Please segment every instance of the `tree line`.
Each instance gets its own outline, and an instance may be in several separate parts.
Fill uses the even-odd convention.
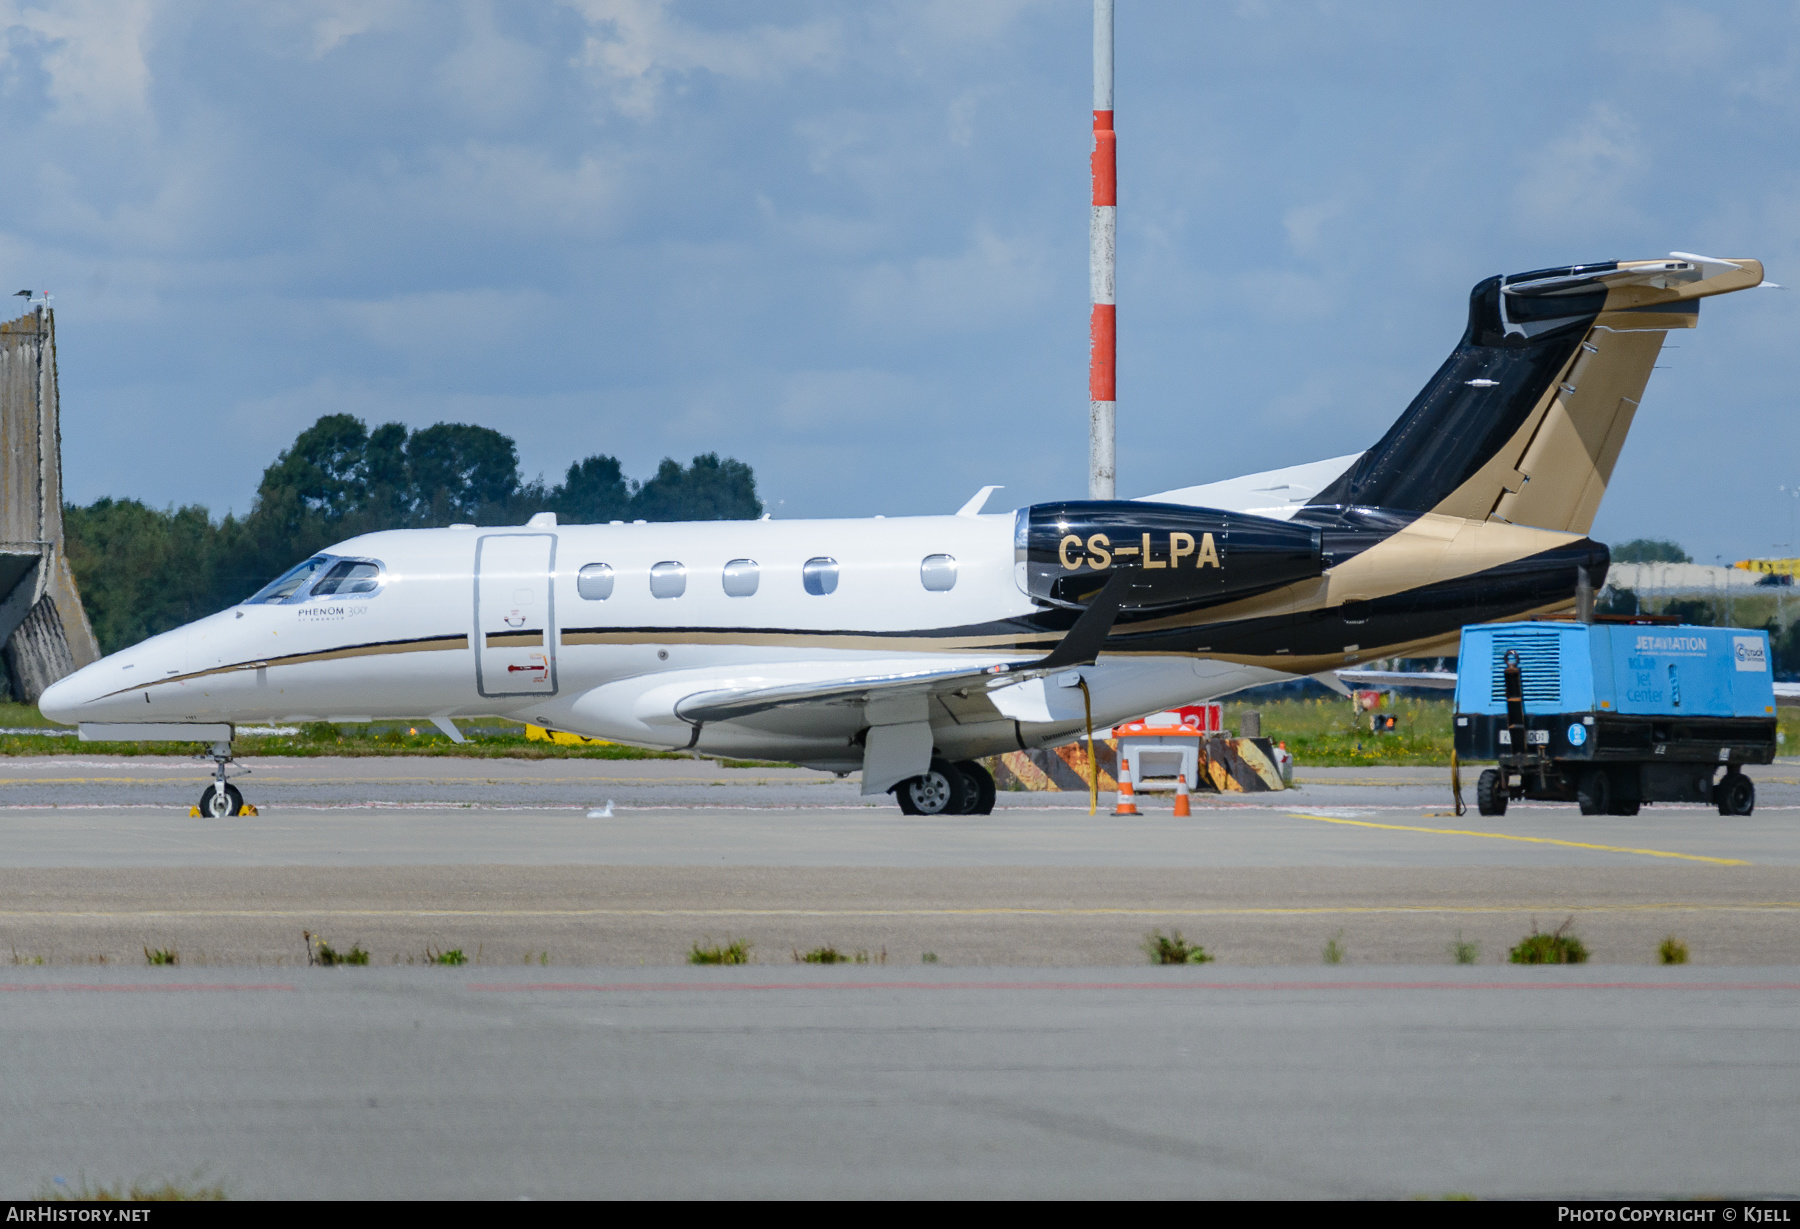
[[[293,564],[335,542],[367,531],[466,524],[517,525],[538,512],[554,511],[562,523],[754,519],[764,512],[750,465],[712,453],[697,455],[687,467],[666,457],[652,477],[640,483],[626,477],[617,458],[597,454],[571,464],[560,483],[521,479],[515,442],[499,431],[475,425],[444,423],[411,431],[397,422],[370,428],[354,415],[321,416],[265,469],[249,514],[215,520],[201,504],[157,510],[133,499],[102,498],[87,506],[64,506],[66,551],[102,651],[108,653],[237,603]]]

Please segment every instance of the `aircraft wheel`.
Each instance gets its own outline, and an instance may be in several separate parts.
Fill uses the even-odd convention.
[[[1577,799],[1581,815],[1609,814],[1611,802],[1611,789],[1610,780],[1604,769],[1592,768],[1583,773],[1578,787]]]
[[[243,803],[241,792],[234,786],[227,784],[222,796],[216,783],[206,787],[201,796],[198,807],[202,815],[215,818],[236,816],[242,813]]]
[[[996,796],[996,786],[992,775],[979,761],[963,761],[955,765],[970,787],[966,805],[957,813],[973,815],[992,814]]]
[[[957,814],[956,803],[970,791],[962,774],[949,762],[933,758],[926,773],[901,782],[894,790],[903,814],[918,815]]]
[[[1714,792],[1719,814],[1729,816],[1747,816],[1753,813],[1755,799],[1754,784],[1749,777],[1740,771],[1732,770],[1717,785]]]
[[[1506,811],[1508,799],[1501,782],[1501,777],[1498,769],[1488,769],[1481,773],[1477,781],[1476,796],[1478,813],[1485,816],[1494,816],[1503,815]]]

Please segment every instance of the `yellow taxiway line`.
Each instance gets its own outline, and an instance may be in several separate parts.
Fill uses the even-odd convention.
[[[1291,817],[1319,822],[1374,829],[1440,835],[1452,835],[1540,844],[1582,849],[1693,861],[1726,866],[1748,866],[1750,861],[1643,848],[1627,847],[1481,831],[1432,828],[1381,823],[1289,811]]]

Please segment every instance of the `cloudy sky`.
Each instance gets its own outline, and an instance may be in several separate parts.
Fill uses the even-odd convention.
[[[1091,12],[1082,0],[919,0],[913,3],[328,0],[258,4],[0,0],[7,208],[0,215],[0,271],[56,297],[68,493],[247,509],[263,465],[318,414],[490,424],[517,438],[528,475],[609,451],[641,478],[663,457],[715,450],[750,461],[779,517],[948,511],[983,483],[1007,484],[994,506],[1085,494],[1087,181]],[[1120,493],[1132,495],[1358,450],[1378,437],[1458,339],[1469,285],[1491,273],[1681,250],[1763,258],[1774,281],[1800,283],[1800,10],[1793,5],[1189,3],[1118,0]],[[1787,548],[1800,507],[1800,419],[1793,408],[1800,291],[1754,291],[1709,303],[1654,377],[1595,534],[1675,536],[1704,561]]]

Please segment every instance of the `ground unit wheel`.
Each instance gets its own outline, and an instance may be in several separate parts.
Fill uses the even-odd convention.
[[[934,758],[925,773],[901,782],[895,788],[896,797],[903,813],[910,815],[956,814],[958,801],[972,791],[961,773],[947,761]]]
[[[1640,802],[1636,800],[1630,801],[1613,801],[1607,813],[1612,815],[1625,816],[1636,816],[1640,810]]]
[[[1753,813],[1755,798],[1754,784],[1748,776],[1739,771],[1732,770],[1715,786],[1714,793],[1719,813],[1723,815],[1747,816]]]
[[[964,806],[958,813],[965,814],[992,814],[996,795],[996,786],[992,774],[979,761],[962,761],[955,765],[970,787]]]
[[[1496,816],[1505,814],[1508,800],[1501,778],[1500,772],[1496,769],[1483,770],[1479,777],[1476,789],[1477,807],[1479,814],[1486,816]]]
[[[226,784],[222,795],[216,783],[206,787],[201,796],[198,806],[202,816],[219,817],[237,816],[243,812],[243,801],[241,793],[235,786]]]
[[[1603,769],[1591,768],[1582,775],[1578,788],[1577,797],[1580,813],[1584,815],[1599,815],[1609,813],[1612,800],[1611,782],[1607,773]]]

